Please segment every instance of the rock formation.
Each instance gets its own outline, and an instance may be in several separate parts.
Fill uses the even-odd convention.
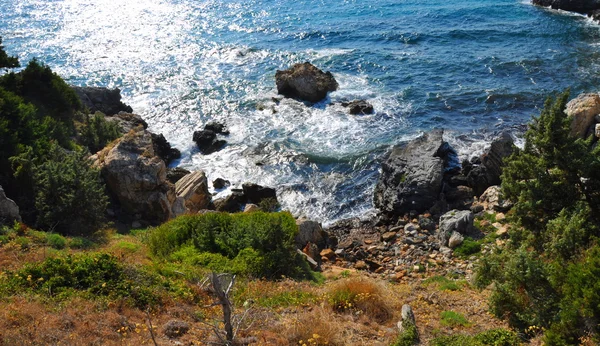
[[[493,141],[490,147],[484,153],[481,157],[469,164],[468,162],[463,163],[463,172],[467,177],[468,185],[472,188],[475,195],[479,196],[490,186],[500,184],[500,176],[502,173],[503,159],[511,155],[514,150],[514,142],[511,136],[505,132],[497,139]]]
[[[121,102],[121,95],[119,89],[111,89],[100,87],[80,87],[74,86],[73,89],[79,98],[82,104],[93,113],[99,111],[107,115],[112,115],[117,114],[122,111],[129,113],[133,111],[131,107]]]
[[[17,205],[14,201],[10,199],[6,196],[2,186],[0,186],[0,225],[4,224],[9,225],[15,221],[21,222],[21,218],[19,213],[19,209]]]
[[[209,192],[207,179],[203,171],[195,171],[188,174],[175,183],[176,195],[179,197],[183,198],[186,209],[191,213],[196,213],[201,210],[209,207],[211,200],[211,196]]]
[[[595,116],[600,114],[600,96],[595,93],[579,94],[575,99],[571,100],[566,106],[565,113],[572,118],[570,135],[581,138],[585,138],[595,130]]]
[[[338,83],[330,72],[324,72],[308,62],[296,64],[287,70],[281,71],[277,71],[275,76],[278,93],[288,97],[310,102],[318,102],[325,98],[328,92],[337,90]]]
[[[374,205],[386,214],[400,215],[414,210],[421,212],[431,208],[438,201],[441,190],[447,156],[451,154],[451,149],[443,140],[443,130],[433,130],[401,147],[394,148],[388,158],[382,165],[382,172],[374,192]]]

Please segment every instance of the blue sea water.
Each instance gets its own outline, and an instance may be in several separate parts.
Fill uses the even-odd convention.
[[[25,62],[35,57],[48,64],[70,83],[78,85],[120,87],[126,102],[147,120],[151,130],[164,134],[183,154],[179,167],[205,170],[210,181],[221,176],[236,185],[249,181],[276,187],[284,209],[328,223],[340,218],[364,215],[372,211],[371,195],[377,179],[381,158],[388,148],[432,128],[446,128],[446,137],[464,157],[481,150],[496,132],[507,129],[517,132],[536,113],[549,93],[570,87],[573,93],[597,90],[600,83],[600,27],[581,16],[535,7],[522,0],[381,0],[377,1],[327,0],[214,1],[195,0],[1,0],[0,5],[0,32],[7,50]],[[326,100],[311,107],[290,99],[276,104],[275,71],[305,60],[333,73],[341,87]],[[226,149],[214,154],[202,156],[192,143],[192,133],[212,119],[226,123],[231,130]],[[373,115],[353,116],[334,102],[356,99],[366,99],[376,107]]]

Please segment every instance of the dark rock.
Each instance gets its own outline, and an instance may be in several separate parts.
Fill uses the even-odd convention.
[[[229,135],[230,134],[225,125],[221,123],[215,122],[210,122],[205,125],[204,130],[208,130],[212,131],[217,134]]]
[[[435,222],[431,219],[426,217],[423,217],[419,219],[419,225],[421,228],[421,229],[429,231],[434,231],[436,226]]]
[[[288,70],[281,71],[277,71],[275,76],[278,93],[285,96],[311,102],[317,102],[325,98],[328,92],[337,90],[338,83],[330,72],[324,72],[308,62],[296,64]]]
[[[493,141],[490,148],[486,150],[484,154],[480,158],[481,164],[478,165],[474,164],[467,176],[468,183],[476,196],[480,196],[489,186],[501,184],[500,177],[502,173],[503,161],[504,158],[511,155],[514,150],[514,143],[512,138],[509,134],[505,132],[497,139]]]
[[[583,14],[587,14],[595,10],[600,9],[600,1],[596,0],[532,0],[532,4],[546,7],[550,7],[553,9],[558,9],[566,11],[575,12]]]
[[[440,156],[449,152],[446,144],[443,140],[443,130],[433,130],[401,147],[394,148],[389,157],[382,165],[382,172],[374,192],[374,205],[387,214],[401,215],[413,211],[422,212],[432,207],[438,199],[441,192],[445,158]]]
[[[136,129],[137,127],[141,126],[145,129],[147,129],[148,125],[146,121],[139,115],[130,113],[123,112],[119,112],[118,114],[111,116],[105,116],[105,120],[109,122],[117,123],[120,128],[122,134],[126,134],[132,130]]]
[[[445,189],[445,195],[446,199],[450,205],[454,209],[469,209],[472,204],[474,200],[474,194],[473,189],[467,186],[461,186],[455,187],[447,186]]]
[[[7,225],[11,225],[15,221],[21,222],[21,218],[19,212],[19,208],[15,202],[6,196],[2,186],[0,186],[0,225],[4,224]]]
[[[364,100],[352,100],[354,101],[347,102],[343,102],[341,103],[343,107],[345,107],[349,108],[349,113],[355,115],[361,114],[365,115],[367,114],[371,114],[374,112],[374,108],[371,104]]]
[[[233,213],[242,211],[242,205],[246,203],[245,197],[242,192],[236,191],[231,191],[233,193],[223,198],[218,199],[213,202],[215,210],[222,212],[228,212]]]
[[[172,161],[181,157],[181,153],[178,149],[172,148],[170,144],[162,134],[157,134],[151,133],[152,137],[153,146],[155,155],[156,155],[165,161],[165,165],[169,165]]]
[[[258,185],[253,183],[244,183],[242,186],[244,197],[250,202],[258,205],[263,200],[271,198],[276,200],[277,198],[275,189]]]
[[[163,330],[164,335],[165,335],[170,338],[177,338],[185,334],[189,331],[190,327],[190,326],[187,322],[176,320],[170,320],[164,325]]]
[[[199,131],[195,131],[193,135],[193,139],[196,143],[201,152],[206,155],[210,154],[217,151],[221,149],[226,145],[226,141],[222,140],[218,140],[214,131],[210,130],[203,130]]]
[[[167,179],[170,183],[175,184],[175,183],[186,175],[190,173],[191,172],[187,170],[179,167],[174,167],[176,168],[169,168],[167,171]]]
[[[99,111],[107,115],[112,115],[117,114],[122,111],[129,113],[133,112],[131,107],[121,102],[121,95],[119,89],[111,89],[100,87],[78,87],[74,86],[73,89],[83,105],[92,113]]]
[[[216,178],[212,183],[214,188],[217,189],[222,189],[230,185],[230,182],[227,180],[220,178]]]

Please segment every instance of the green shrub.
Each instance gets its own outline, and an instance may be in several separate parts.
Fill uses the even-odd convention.
[[[486,345],[495,346],[513,346],[520,345],[521,341],[515,333],[511,331],[503,329],[494,329],[482,332],[473,336],[469,335],[457,335],[436,337],[431,341],[430,345],[435,346],[488,346]]]
[[[49,246],[55,249],[59,250],[65,248],[67,241],[64,237],[58,234],[54,233],[48,233],[46,237],[47,243]]]
[[[468,257],[481,251],[481,243],[478,241],[476,241],[469,237],[468,237],[464,239],[463,243],[456,248],[454,250],[454,254],[458,256],[463,258]]]
[[[432,284],[436,284],[440,290],[444,291],[445,290],[453,291],[457,291],[461,289],[461,285],[465,283],[464,282],[460,283],[460,284],[453,280],[451,280],[443,276],[433,276],[423,281],[423,285],[427,286]]]
[[[419,336],[417,328],[413,323],[407,323],[403,331],[391,345],[392,346],[410,346],[418,344],[419,340]]]
[[[26,290],[60,299],[81,292],[89,297],[106,297],[116,299],[129,299],[133,305],[142,308],[158,304],[161,296],[157,293],[157,286],[162,288],[170,286],[168,282],[164,282],[157,276],[137,269],[124,267],[117,258],[108,254],[100,253],[94,254],[49,258],[40,263],[27,264],[24,268],[14,273],[8,273],[6,281],[1,285],[7,288],[7,293],[12,294]]]
[[[569,93],[565,92],[554,101],[549,98],[539,118],[535,118],[525,136],[525,146],[506,159],[502,177],[502,188],[505,198],[515,202],[509,218],[513,225],[506,247],[482,259],[476,273],[476,283],[478,287],[485,287],[492,283],[491,310],[496,316],[507,319],[510,325],[529,337],[536,335],[531,331],[545,331],[544,340],[548,345],[576,344],[580,338],[591,336],[594,342],[599,342],[600,326],[595,321],[600,320],[600,297],[599,292],[600,266],[597,238],[600,234],[600,146],[594,145],[592,136],[586,140],[570,136],[571,119],[564,112]]]
[[[68,243],[68,247],[72,249],[89,249],[93,247],[94,247],[94,243],[90,240],[86,238],[80,237],[73,237],[69,239]]]
[[[52,144],[48,160],[39,165],[35,165],[33,169],[36,195],[36,208],[38,213],[37,226],[43,229],[51,229],[64,234],[90,234],[99,229],[105,222],[105,210],[108,204],[108,199],[105,193],[99,170],[93,167],[85,152],[81,151],[67,152],[56,144]]]
[[[213,213],[181,216],[152,230],[148,237],[148,242],[153,253],[166,259],[172,254],[178,259],[184,261],[184,257],[178,251],[188,252],[196,263],[216,270],[221,268],[258,277],[275,278],[283,276],[311,278],[312,275],[305,261],[295,252],[294,239],[297,232],[297,227],[292,216],[287,212],[273,213],[256,212],[243,214]]]
[[[81,130],[80,138],[80,142],[88,148],[91,153],[95,153],[104,148],[109,143],[121,136],[121,132],[117,123],[107,121],[102,113],[97,113],[93,115],[87,115],[84,117],[85,121],[84,125]]]
[[[470,325],[470,323],[462,314],[452,311],[444,311],[440,313],[441,320],[441,324],[445,326],[449,326],[453,327],[458,326],[466,326]]]

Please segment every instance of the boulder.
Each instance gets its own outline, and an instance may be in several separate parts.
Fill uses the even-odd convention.
[[[593,11],[600,8],[600,1],[596,0],[532,0],[532,3],[539,6],[550,7],[553,9],[558,9],[566,11],[575,12],[583,14],[588,14]]]
[[[82,87],[72,86],[73,89],[82,103],[82,105],[89,109],[92,113],[99,111],[107,115],[112,115],[117,114],[122,111],[129,113],[133,112],[131,107],[121,102],[121,95],[119,89],[111,89],[100,87]]]
[[[167,173],[167,179],[170,183],[174,184],[179,180],[191,172],[183,168],[179,167],[174,167],[176,168],[168,168]]]
[[[453,249],[461,245],[464,240],[464,236],[459,233],[455,231],[453,231],[448,241],[448,247],[452,249]]]
[[[222,189],[230,185],[230,182],[227,180],[220,178],[216,178],[218,179],[213,180],[212,184],[215,189]]]
[[[236,190],[232,190],[231,194],[225,197],[213,201],[214,206],[216,211],[224,212],[228,212],[233,213],[242,211],[242,207],[246,202],[245,198],[242,191]]]
[[[4,224],[7,225],[11,225],[15,221],[22,222],[19,212],[19,208],[15,202],[11,199],[6,196],[2,186],[0,186],[0,225]]]
[[[439,228],[437,237],[441,246],[447,246],[450,238],[454,231],[463,235],[470,233],[473,229],[474,214],[470,211],[465,211],[453,210],[446,213],[440,217]]]
[[[513,204],[509,201],[504,199],[502,195],[500,186],[494,185],[496,186],[490,186],[480,197],[478,203],[482,205],[484,210],[491,210],[499,212],[506,212],[512,208]]]
[[[585,138],[589,130],[594,124],[596,115],[600,114],[600,96],[595,93],[588,93],[586,94],[581,94],[569,102],[566,106],[565,113],[572,118],[570,134],[575,137]]]
[[[410,328],[416,326],[416,321],[414,313],[410,305],[404,303],[401,310],[401,321],[398,322],[397,325],[400,335],[404,333]],[[416,336],[414,340],[409,341],[410,344],[418,344],[418,336]]]
[[[250,213],[254,212],[261,211],[261,208],[255,204],[249,203],[245,205],[243,213]]]
[[[143,219],[153,223],[164,222],[175,215],[172,209],[176,199],[175,186],[166,180],[167,170],[164,161],[155,155],[151,134],[140,126],[119,139],[115,145],[106,148],[94,155],[96,165],[101,168],[102,175],[107,184],[108,190],[119,202],[124,211],[132,215],[140,214]]]
[[[450,206],[454,209],[469,209],[472,204],[474,200],[474,194],[473,189],[467,186],[462,186],[453,187],[448,185],[445,189],[445,195],[446,199]]]
[[[169,320],[163,327],[163,331],[164,335],[170,338],[177,338],[182,336],[188,332],[190,328],[190,326],[187,322],[178,320]]]
[[[225,125],[221,123],[213,121],[214,122],[209,122],[205,125],[204,130],[208,130],[212,131],[217,134],[229,135],[230,134]]]
[[[217,139],[217,135],[214,131],[210,130],[201,130],[193,132],[193,140],[197,145],[201,153],[207,155],[213,153],[222,149],[226,145],[226,141]]]
[[[248,202],[256,204],[260,204],[263,200],[268,199],[272,199],[277,200],[276,192],[274,188],[265,187],[252,183],[244,183],[242,186],[244,196]]]
[[[278,93],[288,97],[310,102],[316,102],[320,101],[326,97],[328,92],[337,90],[338,83],[330,72],[324,72],[308,62],[296,64],[287,70],[281,71],[277,71],[275,76]]]
[[[309,243],[317,244],[321,249],[325,243],[326,235],[321,226],[318,222],[306,219],[299,219],[295,221],[298,228],[298,232],[295,238],[295,243],[297,248],[301,249],[305,247]]]
[[[200,210],[209,208],[211,200],[211,196],[209,192],[207,179],[203,171],[195,171],[178,180],[175,185],[176,193],[177,197],[182,197],[186,208],[191,213],[196,213]]]
[[[503,160],[512,154],[515,148],[513,139],[507,132],[503,132],[500,137],[493,141],[490,147],[482,155],[478,160],[473,160],[473,165],[468,172],[467,177],[468,184],[473,190],[474,196],[480,196],[489,186],[501,184],[500,177],[502,173]]]
[[[140,115],[129,113],[123,112],[119,112],[118,114],[110,116],[105,116],[105,120],[109,122],[113,122],[118,124],[121,130],[121,134],[125,134],[136,128],[141,125],[145,129],[149,128],[146,122]]]
[[[364,114],[362,115],[371,114],[375,111],[374,110],[373,105],[368,102],[364,100],[352,100],[354,101],[347,102],[343,102],[341,103],[343,107],[347,107],[349,109],[349,113],[355,115]]]
[[[374,192],[374,205],[386,214],[400,215],[413,211],[422,212],[430,208],[438,201],[442,186],[442,181],[444,173],[444,157],[448,148],[447,144],[443,140],[443,130],[433,130],[410,142],[402,147],[395,147],[387,159],[382,165],[382,171]]]
[[[164,160],[167,166],[174,160],[180,158],[181,154],[179,150],[171,147],[170,143],[166,139],[163,134],[157,134],[151,133],[153,144],[154,153],[159,157]]]

